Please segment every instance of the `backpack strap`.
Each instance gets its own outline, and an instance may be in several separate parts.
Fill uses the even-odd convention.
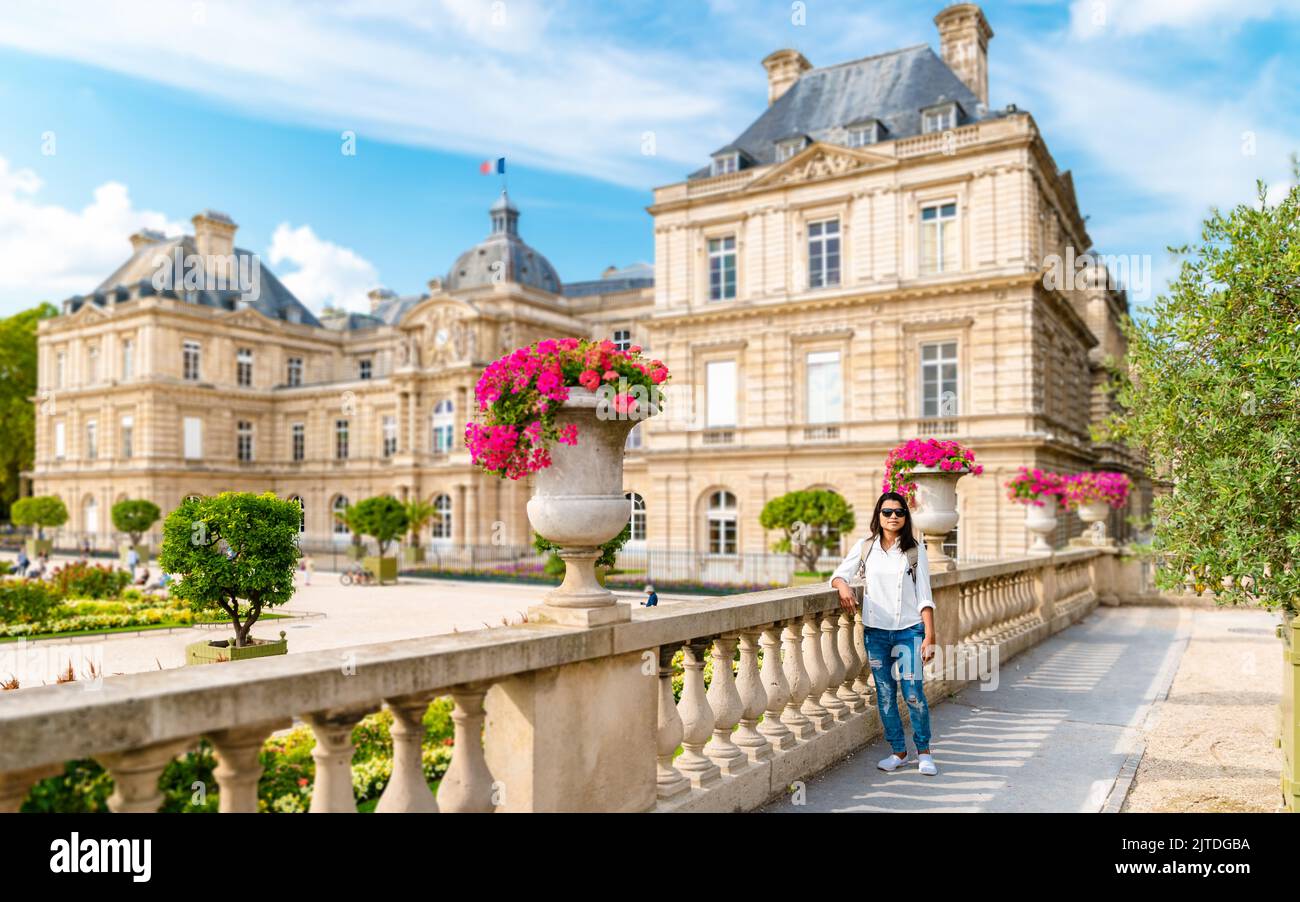
[[[865,579],[866,564],[871,552],[874,548],[875,542],[869,536],[863,540],[866,544],[866,551],[861,557],[856,579]]]
[[[917,580],[917,571],[919,559],[919,543],[908,550],[905,554],[909,565],[909,569],[914,586]],[[875,541],[869,541],[866,552],[861,557],[857,575],[857,579],[864,579],[867,560],[875,545]]]

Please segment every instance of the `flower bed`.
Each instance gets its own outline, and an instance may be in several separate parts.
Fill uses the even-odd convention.
[[[944,471],[974,475],[980,475],[983,471],[982,465],[974,464],[974,452],[955,441],[932,439],[916,439],[910,440],[892,449],[886,457],[882,492],[894,491],[904,495],[910,505],[915,503],[916,483],[911,480],[911,474],[917,467],[934,468]]]
[[[556,408],[569,398],[570,388],[581,387],[602,394],[617,415],[639,420],[662,407],[662,393],[657,387],[668,379],[668,370],[661,361],[643,358],[639,345],[620,351],[612,342],[567,338],[542,340],[504,356],[488,366],[474,388],[480,418],[466,425],[465,440],[475,465],[488,472],[516,480],[551,465],[550,448],[554,442],[573,445],[579,440],[576,426],[557,427],[554,416]]]
[[[1032,470],[1022,465],[1017,476],[1005,483],[1008,490],[1007,499],[1026,506],[1045,506],[1045,498],[1063,495],[1066,480],[1060,474],[1036,468]]]
[[[58,595],[56,587],[34,580],[16,580],[0,584],[0,638],[10,638],[89,631],[167,625],[189,625],[195,619],[187,604],[164,597],[148,595],[134,589],[126,589],[117,599],[64,599]],[[39,595],[43,599],[39,605],[26,600],[28,616],[11,616],[8,612],[19,606],[15,599],[29,599]]]
[[[1103,502],[1114,508],[1120,508],[1126,503],[1131,487],[1130,480],[1124,473],[1104,472],[1086,472],[1066,477],[1064,484],[1063,499],[1069,509],[1075,509],[1082,505],[1098,502]]]

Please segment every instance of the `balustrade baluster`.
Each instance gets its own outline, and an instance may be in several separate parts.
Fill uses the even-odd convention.
[[[683,726],[674,696],[672,682],[674,672],[672,660],[681,643],[660,645],[658,667],[659,691],[657,729],[657,796],[661,799],[669,799],[689,790],[691,784],[675,767],[673,761],[676,750],[683,737]]]
[[[263,771],[260,755],[264,743],[273,732],[291,727],[292,719],[279,720],[245,727],[231,728],[211,733],[207,736],[213,747],[217,763],[213,773],[218,785],[218,809],[220,813],[258,813],[258,784]]]
[[[862,711],[874,705],[875,699],[874,687],[870,680],[870,671],[865,644],[865,626],[860,605],[853,614],[853,641],[858,662],[858,666],[855,671],[852,687],[862,701]]]
[[[158,786],[158,781],[165,767],[176,758],[194,747],[198,737],[187,737],[153,744],[136,749],[95,756],[100,764],[108,771],[114,782],[114,790],[107,800],[108,808],[115,813],[155,813],[165,800]]]
[[[352,732],[356,725],[369,711],[362,709],[339,710],[331,709],[309,713],[302,718],[312,729],[317,742],[311,754],[315,762],[315,779],[309,812],[357,812],[353,788],[351,765],[355,750],[352,739]]]
[[[837,648],[843,671],[841,677],[837,695],[850,715],[858,714],[865,710],[865,702],[854,688],[854,681],[859,676],[861,668],[861,660],[858,655],[854,638],[854,622],[850,613],[840,610],[836,619],[837,628],[835,633]]]
[[[712,651],[713,670],[707,698],[714,715],[713,733],[704,750],[705,754],[717,765],[724,774],[732,775],[748,766],[750,760],[732,739],[732,733],[744,712],[745,704],[736,685],[736,680],[732,667],[738,638],[733,635],[724,635],[714,639]]]
[[[740,632],[740,659],[736,687],[744,706],[733,741],[747,756],[750,761],[758,762],[772,757],[772,750],[766,738],[757,731],[757,725],[764,712],[768,700],[760,673],[758,655],[760,631],[756,628]]]
[[[823,662],[827,673],[827,684],[819,700],[835,721],[844,721],[850,713],[844,701],[837,694],[845,675],[845,665],[840,656],[838,644],[838,629],[839,613],[837,609],[820,613],[821,649]]]
[[[781,653],[781,624],[773,623],[764,628],[761,639],[763,658],[760,675],[765,692],[765,705],[763,718],[757,727],[758,732],[767,740],[773,749],[782,750],[792,748],[797,742],[796,737],[782,719],[784,709],[790,699],[791,691],[785,675]]]
[[[711,736],[715,718],[707,696],[703,678],[704,656],[709,646],[708,640],[693,640],[685,645],[683,687],[678,709],[683,725],[682,753],[675,762],[678,770],[697,788],[708,786],[720,779],[720,767],[702,752]]]
[[[822,704],[820,700],[828,684],[828,673],[821,654],[821,632],[819,622],[820,618],[815,612],[803,615],[802,633],[803,637],[803,656],[809,679],[809,692],[800,709],[820,732],[829,728],[832,722],[832,715]]]
[[[439,811],[436,799],[424,777],[423,766],[424,715],[437,694],[433,692],[386,699],[386,704],[393,716],[393,724],[390,731],[393,743],[393,768],[391,776],[374,810],[379,813],[400,812],[434,813]]]
[[[472,683],[454,687],[450,691],[454,704],[452,715],[454,731],[452,760],[439,786],[436,798],[439,811],[446,813],[490,813],[495,809],[493,777],[487,764],[483,744],[484,700],[490,685],[483,683]]]
[[[803,660],[801,637],[801,619],[795,618],[786,622],[782,634],[784,654],[784,674],[788,682],[790,694],[781,718],[797,739],[808,740],[815,732],[815,726],[803,712],[802,707],[810,690],[810,678]]]

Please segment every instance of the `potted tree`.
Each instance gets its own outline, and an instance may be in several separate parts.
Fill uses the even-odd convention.
[[[407,547],[403,551],[404,562],[409,564],[420,563],[425,560],[424,550],[420,542],[421,533],[438,512],[430,502],[414,499],[406,502],[405,507],[407,519],[408,541]]]
[[[1063,488],[1063,496],[1067,507],[1076,510],[1080,518],[1093,533],[1092,544],[1114,544],[1106,536],[1106,522],[1111,508],[1122,508],[1126,502],[1130,489],[1130,481],[1125,474],[1113,472],[1086,472],[1066,477]]]
[[[219,614],[230,619],[235,635],[229,640],[200,641],[186,646],[186,664],[212,663],[287,653],[287,642],[283,631],[278,641],[253,638],[249,632],[266,610],[285,604],[293,596],[295,565],[300,553],[297,541],[300,509],[295,501],[279,499],[272,493],[257,494],[226,492],[216,496],[186,500],[164,520],[163,543],[159,560],[163,571],[180,577],[171,587],[172,596],[188,601],[195,614]]]
[[[352,517],[356,506],[348,505],[344,510],[333,512],[334,519],[348,528],[350,535],[350,542],[345,551],[346,558],[353,561],[361,561],[365,556],[365,551],[361,534],[354,524]]]
[[[783,536],[772,545],[774,551],[792,553],[802,570],[794,574],[794,585],[821,582],[830,575],[817,572],[817,563],[823,556],[840,551],[841,537],[855,528],[856,523],[853,509],[838,492],[816,489],[791,492],[768,501],[760,514],[760,525],[767,530],[780,530]]]
[[[1255,604],[1277,612],[1283,653],[1279,741],[1283,762],[1280,786],[1285,806],[1300,812],[1300,634],[1300,544],[1300,357],[1295,346],[1300,315],[1295,287],[1300,281],[1300,261],[1295,252],[1295,236],[1300,223],[1300,169],[1297,165],[1293,185],[1277,203],[1269,203],[1266,185],[1259,185],[1256,202],[1213,213],[1201,227],[1201,243],[1181,250],[1183,261],[1178,275],[1138,320],[1125,322],[1129,372],[1115,372],[1120,409],[1107,431],[1143,452],[1152,477],[1170,486],[1154,498],[1151,553],[1158,563],[1155,579],[1160,588],[1177,589],[1190,577],[1196,591],[1210,590],[1221,605]]]
[[[629,522],[630,509],[624,494],[622,475],[625,441],[634,424],[660,411],[664,399],[659,387],[669,376],[661,361],[644,358],[638,345],[621,351],[611,342],[565,338],[544,340],[516,350],[489,365],[477,383],[478,421],[466,425],[466,441],[474,464],[489,473],[514,480],[533,475],[535,491],[526,508],[534,531],[556,546],[565,566],[564,582],[529,613],[537,619],[588,626],[630,619],[630,606],[617,603],[612,593],[599,583],[595,570],[604,543],[617,536]]]
[[[68,521],[68,512],[64,503],[58,496],[37,496],[16,500],[11,509],[11,518],[14,525],[36,527],[36,537],[27,539],[27,552],[29,557],[34,558],[40,554],[50,554],[54,543],[44,537],[44,528],[58,528]]]
[[[1048,539],[1056,531],[1058,500],[1064,489],[1064,478],[1057,473],[1021,466],[1017,475],[1006,483],[1008,500],[1026,506],[1026,528],[1035,537],[1028,550],[1031,555],[1051,554],[1053,549]]]
[[[408,522],[405,506],[395,498],[385,495],[365,499],[354,506],[349,515],[349,524],[360,534],[372,537],[376,541],[378,557],[365,557],[363,564],[374,576],[378,583],[397,582],[397,559],[387,555],[388,547],[407,530]]]
[[[957,442],[930,438],[910,440],[892,449],[886,457],[882,492],[894,491],[904,495],[913,509],[913,521],[923,534],[930,566],[933,571],[952,570],[956,565],[943,551],[943,539],[956,527],[959,517],[957,507],[956,482],[965,475],[981,475],[984,467],[974,463],[974,453]]]
[[[147,562],[150,548],[142,542],[142,536],[151,529],[161,516],[161,511],[157,505],[145,499],[128,499],[115,503],[111,509],[111,518],[117,531],[128,534],[132,543],[121,548],[121,561],[125,565],[128,552],[133,548],[139,556],[142,563]]]

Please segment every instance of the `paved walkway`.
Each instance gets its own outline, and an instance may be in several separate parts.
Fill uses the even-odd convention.
[[[764,809],[772,812],[937,811],[998,812],[1091,812],[1119,810],[1136,772],[1139,787],[1158,798],[1174,791],[1172,785],[1156,786],[1162,770],[1142,776],[1143,753],[1156,735],[1164,756],[1178,743],[1176,727],[1153,734],[1170,704],[1167,700],[1193,634],[1211,643],[1236,628],[1255,641],[1270,633],[1276,617],[1261,611],[1139,607],[1100,608],[1083,621],[1002,665],[996,688],[986,692],[973,685],[931,709],[932,748],[940,773],[932,778],[920,775],[914,763],[895,773],[880,772],[875,765],[890,752],[883,739],[808,782],[801,806],[787,798]],[[1257,713],[1240,714],[1233,700],[1277,706],[1280,676],[1264,665],[1264,646],[1260,645],[1257,673],[1246,680],[1225,658],[1212,674],[1217,686],[1218,719],[1201,727],[1227,740],[1242,733],[1239,719],[1258,720]],[[1275,783],[1281,764],[1271,739],[1254,731],[1247,750],[1239,742],[1244,770],[1218,769],[1220,783],[1244,780],[1256,787],[1267,773]],[[1212,644],[1198,650],[1197,661],[1215,654]],[[1203,675],[1185,680],[1190,687],[1206,681]],[[1196,776],[1206,777],[1207,762],[1201,761]],[[1241,806],[1234,810],[1267,810],[1271,808]],[[1279,658],[1277,647],[1267,647],[1273,658]]]

